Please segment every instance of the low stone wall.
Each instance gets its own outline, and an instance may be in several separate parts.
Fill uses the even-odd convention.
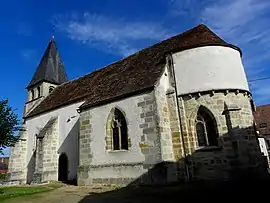
[[[143,163],[133,163],[129,164],[112,164],[96,165],[80,166],[78,169],[78,185],[82,185],[103,184],[127,185],[134,181],[142,175],[146,170],[143,169]]]
[[[11,186],[21,185],[22,183],[19,181],[1,181],[0,179],[0,187]]]
[[[174,173],[176,170],[176,162],[163,162],[153,165],[149,168],[145,169],[144,167],[144,163],[114,164],[106,165],[86,166],[82,166],[78,168],[78,185],[84,185],[107,184],[112,184],[121,186],[132,185],[165,185],[170,184],[177,181],[175,180]]]

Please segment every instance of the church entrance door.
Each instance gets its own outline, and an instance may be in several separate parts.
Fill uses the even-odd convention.
[[[67,158],[66,154],[62,153],[59,158],[58,169],[58,181],[65,182],[68,180],[68,156]]]

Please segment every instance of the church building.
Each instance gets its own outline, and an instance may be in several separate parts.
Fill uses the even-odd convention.
[[[169,183],[187,179],[230,179],[236,170],[256,168],[260,165],[261,154],[254,130],[254,124],[251,103],[252,99],[242,61],[242,53],[239,48],[226,42],[204,25],[198,25],[190,30],[160,42],[114,63],[73,80],[68,79],[54,39],[51,39],[31,81],[27,87],[28,98],[25,104],[24,115],[24,126],[26,130],[20,133],[20,139],[11,150],[8,176],[10,181],[19,181],[23,184],[53,181],[77,181],[79,185],[100,184],[98,183],[126,185],[131,183],[154,184]]]

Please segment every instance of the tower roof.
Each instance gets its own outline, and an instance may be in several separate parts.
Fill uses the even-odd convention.
[[[31,81],[27,87],[27,89],[41,82],[47,82],[58,85],[68,81],[67,75],[59,53],[57,49],[57,47],[54,38],[52,37],[45,51],[41,60]]]

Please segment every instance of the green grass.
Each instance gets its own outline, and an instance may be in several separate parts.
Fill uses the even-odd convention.
[[[0,187],[0,202],[9,198],[17,197],[22,196],[30,195],[39,193],[51,191],[55,189],[59,188],[64,185],[63,184],[57,183],[53,183],[49,184],[42,185],[24,186],[14,186],[4,187]]]

